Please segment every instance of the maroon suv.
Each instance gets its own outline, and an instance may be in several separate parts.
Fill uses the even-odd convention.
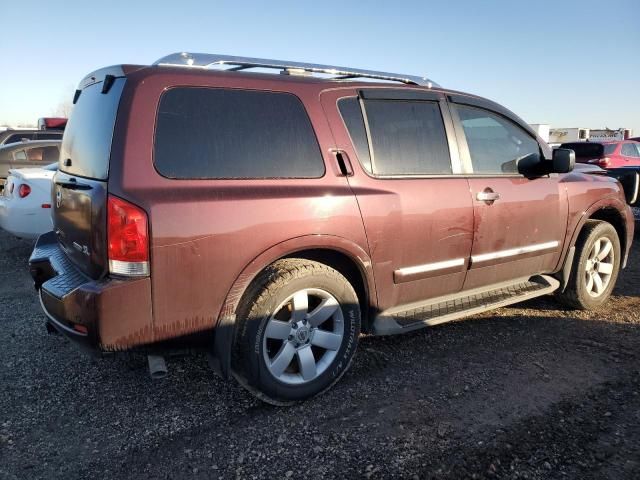
[[[253,393],[270,402],[285,403],[308,398],[332,386],[350,366],[361,331],[380,335],[406,332],[553,292],[568,306],[586,309],[599,307],[608,299],[631,245],[634,225],[619,182],[575,166],[571,150],[550,150],[520,118],[498,104],[479,97],[442,88],[428,80],[406,75],[291,62],[200,54],[174,54],[150,66],[121,65],[88,74],[76,92],[74,109],[65,132],[53,193],[54,231],[39,238],[29,263],[49,325],[89,347],[106,351],[141,350],[156,356],[173,347],[205,346],[221,374],[234,376]],[[279,74],[249,72],[254,68],[278,70]]]

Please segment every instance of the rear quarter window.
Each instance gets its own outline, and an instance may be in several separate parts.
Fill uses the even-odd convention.
[[[154,163],[159,173],[166,177],[180,179],[320,178],[325,171],[324,163],[314,131],[303,104],[296,96],[287,93],[211,88],[183,87],[170,89],[161,96],[156,125],[154,152]]]

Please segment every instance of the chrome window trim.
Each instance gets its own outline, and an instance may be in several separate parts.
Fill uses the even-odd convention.
[[[478,263],[525,254],[540,251],[556,249],[559,245],[559,241],[550,241],[545,243],[534,244],[516,248],[471,256],[471,263]]]

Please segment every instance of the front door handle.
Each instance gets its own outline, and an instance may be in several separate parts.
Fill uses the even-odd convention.
[[[489,202],[493,202],[499,199],[500,198],[500,194],[496,192],[495,192],[489,188],[487,188],[483,191],[477,193],[476,198],[479,201]]]

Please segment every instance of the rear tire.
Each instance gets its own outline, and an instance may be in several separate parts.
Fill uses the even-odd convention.
[[[575,309],[590,310],[599,308],[608,300],[615,285],[620,268],[621,252],[619,237],[614,227],[610,224],[602,221],[588,220],[583,229],[576,244],[576,250],[569,280],[565,291],[556,294],[556,298],[565,305]]]
[[[245,293],[237,311],[237,326],[233,365],[234,375],[243,386],[263,401],[278,405],[285,405],[310,398],[323,392],[335,384],[348,369],[356,350],[360,328],[360,310],[357,296],[351,284],[340,273],[324,264],[304,259],[284,259],[276,262],[262,272]]]

